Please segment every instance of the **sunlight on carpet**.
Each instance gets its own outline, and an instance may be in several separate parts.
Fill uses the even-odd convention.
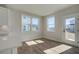
[[[60,45],[52,48],[50,48],[46,50],[44,50],[45,53],[50,54],[58,54],[63,52],[72,48],[73,47],[63,44]]]
[[[24,42],[29,46],[34,45],[38,44],[37,43],[33,41],[28,41],[30,42]]]
[[[35,42],[40,43],[44,43],[44,41],[40,40],[35,40]]]

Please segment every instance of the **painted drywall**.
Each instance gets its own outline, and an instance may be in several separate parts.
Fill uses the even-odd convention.
[[[20,35],[18,35],[20,33],[18,32],[17,25],[14,27],[15,24],[16,24],[16,21],[15,20],[17,20],[15,19],[16,17],[15,17],[18,14],[16,13],[16,15],[15,16],[13,15],[12,14],[11,11],[8,9],[7,8],[0,7],[0,15],[2,16],[0,17],[0,22],[1,22],[0,25],[2,26],[2,25],[6,25],[9,29],[6,36],[1,36],[2,35],[0,31],[0,51],[4,49],[13,48],[14,47],[20,46],[21,44],[20,42],[21,42],[21,38]],[[11,15],[13,16],[11,17]],[[12,17],[14,17],[12,18]],[[13,19],[13,18],[15,18]],[[15,19],[15,20],[14,19]],[[17,29],[17,30],[16,29]]]
[[[17,54],[18,52],[17,53],[17,48],[8,48],[10,49],[5,49],[0,51],[0,54]]]
[[[46,38],[57,41],[63,42],[64,39],[62,39],[63,35],[63,23],[65,19],[64,17],[66,16],[73,15],[79,13],[79,5],[74,5],[74,6],[67,8],[63,10],[57,12],[50,15],[47,15],[49,16],[53,15],[51,16],[55,16],[56,20],[56,28],[55,32],[48,32],[46,29],[47,25],[46,27],[46,19],[45,19],[47,16],[45,16],[44,19],[44,24],[43,22],[44,28],[43,33],[44,31],[43,36],[45,38]],[[78,36],[75,37],[77,38],[76,41],[79,41]],[[79,35],[78,33],[77,35]],[[76,45],[76,44],[75,43],[75,45]]]
[[[3,13],[2,14],[0,13],[1,16],[1,18],[0,18],[0,25],[7,25],[9,29],[9,33],[8,33],[8,36],[2,37],[0,36],[0,51],[1,51],[1,54],[3,52],[4,53],[5,52],[5,53],[10,53],[11,51],[10,50],[19,46],[21,45],[22,41],[34,40],[33,39],[41,38],[42,37],[42,28],[41,27],[42,27],[42,20],[41,20],[42,18],[40,16],[34,15],[33,14],[29,14],[24,12],[13,10],[12,9],[4,8],[2,7],[0,8],[0,12],[6,12],[4,15]],[[31,32],[22,32],[22,22],[21,22],[22,21],[22,18],[21,18],[23,14],[25,14],[30,16],[35,16],[40,18],[40,30],[38,32],[33,32],[31,31]],[[3,19],[3,22],[2,19]],[[4,16],[2,17],[2,16]],[[7,51],[7,50],[9,50]],[[7,51],[7,52],[6,51]],[[9,51],[9,52],[8,51]]]

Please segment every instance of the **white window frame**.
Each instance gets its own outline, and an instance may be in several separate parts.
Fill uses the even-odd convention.
[[[40,18],[39,17],[35,17],[26,15],[22,15],[22,23],[21,21],[22,25],[21,28],[22,26],[22,32],[32,32],[30,31],[35,32],[39,31],[40,27],[39,23],[40,25]],[[30,25],[30,30],[28,31],[24,31],[23,24],[23,17],[25,16],[30,17],[30,24],[28,24],[26,25]],[[32,29],[32,18],[37,18],[38,20],[38,30],[34,31]]]
[[[47,26],[46,30],[49,32],[55,32],[56,28],[56,24],[55,16],[48,16],[50,17],[46,17]],[[53,17],[54,17],[54,22],[55,24],[48,24],[48,23],[49,18]],[[49,25],[54,25],[54,30],[49,30]]]

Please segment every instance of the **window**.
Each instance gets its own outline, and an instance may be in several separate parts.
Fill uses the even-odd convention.
[[[55,30],[55,17],[53,15],[52,17],[48,17],[47,20],[47,31],[51,31],[54,32]]]
[[[23,14],[22,19],[22,28],[23,32],[27,32],[32,30],[33,31],[37,31],[39,28],[39,18],[27,16],[24,16]]]
[[[29,16],[23,16],[22,19],[22,26],[23,24],[22,28],[23,26],[23,31],[26,32],[26,31],[30,31],[30,20],[31,20]]]
[[[66,31],[74,33],[75,31],[75,17],[70,18],[66,19]]]
[[[66,18],[65,21],[65,39],[71,41],[75,41],[75,31],[76,33],[75,24],[75,17],[69,17],[71,18]]]
[[[39,25],[39,19],[34,17],[32,19],[32,31],[38,31]]]

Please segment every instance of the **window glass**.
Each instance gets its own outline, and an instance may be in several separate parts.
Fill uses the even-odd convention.
[[[29,31],[33,30],[31,31],[37,31],[39,28],[39,18],[35,17],[32,17],[23,15],[22,18],[22,28],[23,32]]]
[[[31,20],[29,16],[23,16],[22,19],[23,31],[30,31],[30,20]]]
[[[48,17],[47,20],[47,30],[49,31],[53,31],[54,33],[55,29],[55,17],[53,15],[52,17]]]
[[[75,32],[75,17],[71,18],[66,19],[66,30],[69,32]]]
[[[32,31],[38,31],[39,25],[39,19],[34,17],[32,19]]]

